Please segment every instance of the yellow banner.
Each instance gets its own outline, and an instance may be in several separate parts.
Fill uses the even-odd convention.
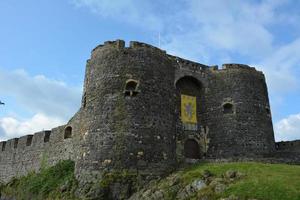
[[[196,103],[196,97],[192,96],[185,95],[181,95],[181,119],[183,123],[188,123],[197,124],[197,120]]]

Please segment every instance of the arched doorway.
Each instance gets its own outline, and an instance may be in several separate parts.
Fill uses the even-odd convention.
[[[201,96],[201,92],[202,86],[201,82],[197,79],[191,76],[185,76],[176,81],[176,88],[179,93],[182,94],[190,95],[195,96]]]
[[[198,131],[198,126],[200,123],[200,116],[204,111],[203,89],[202,84],[199,80],[194,77],[190,76],[185,76],[177,80],[175,86],[176,86],[177,100],[176,99],[177,103],[176,115],[178,116],[178,122],[182,127],[183,130],[194,131]]]
[[[184,152],[185,158],[196,159],[200,159],[200,152],[199,145],[197,141],[193,139],[189,139],[185,141],[184,148]]]
[[[64,137],[64,139],[72,138],[72,128],[73,127],[69,126],[65,128]]]

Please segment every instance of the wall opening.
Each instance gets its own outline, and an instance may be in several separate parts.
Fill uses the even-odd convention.
[[[268,116],[270,117],[271,116],[271,112],[269,107],[266,107],[265,109]]]
[[[26,142],[26,146],[31,146],[32,142],[33,135],[32,137],[32,135],[28,135],[27,138]]]
[[[199,81],[195,78],[191,76],[185,76],[176,81],[176,88],[179,93],[182,94],[194,96],[200,96],[201,94],[202,85],[200,81]]]
[[[125,96],[135,96],[139,93],[138,89],[139,83],[137,80],[130,79],[126,81],[125,89],[124,92]]]
[[[176,89],[177,99],[177,107],[176,111],[175,111],[179,118],[177,119],[179,120],[183,130],[187,130],[196,131],[198,130],[199,119],[200,113],[204,113],[204,109],[203,88],[201,82],[197,79],[191,76],[184,76],[176,81],[175,85]]]
[[[16,138],[14,140],[14,146],[13,144],[14,148],[17,148],[18,144],[18,140],[20,139]]]
[[[64,135],[64,139],[72,138],[72,128],[73,127],[69,126],[65,128]]]
[[[6,145],[6,141],[2,142],[2,151],[5,151]]]
[[[195,159],[200,159],[200,152],[199,145],[197,141],[193,139],[189,139],[185,141],[184,148],[184,154],[186,158]]]
[[[87,107],[86,106],[86,96],[84,96],[83,101],[83,108]]]
[[[51,141],[50,140],[51,131],[45,131],[44,139],[44,143]]]
[[[223,106],[223,113],[226,114],[230,114],[234,113],[234,111],[233,104],[229,103],[225,103]]]

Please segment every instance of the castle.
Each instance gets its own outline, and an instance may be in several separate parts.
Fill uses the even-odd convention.
[[[139,42],[130,42],[130,47],[125,47],[125,42],[120,40],[106,42],[102,45],[97,46],[91,53],[91,58],[87,61],[82,100],[80,109],[69,121],[66,125],[60,126],[47,131],[42,131],[34,134],[8,140],[0,143],[0,180],[5,183],[13,177],[23,175],[32,170],[39,170],[42,164],[55,165],[59,160],[70,159],[76,161],[75,172],[77,179],[84,183],[101,176],[102,171],[118,169],[134,170],[146,176],[159,176],[173,170],[182,163],[205,160],[230,159],[270,159],[285,162],[292,162],[299,163],[300,141],[280,142],[275,144],[268,94],[264,74],[249,66],[238,64],[226,64],[220,69],[216,66],[208,66],[170,55],[158,48]]]

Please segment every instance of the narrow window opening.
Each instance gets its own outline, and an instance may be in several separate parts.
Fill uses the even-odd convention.
[[[33,135],[32,137],[32,135],[28,135],[27,137],[26,146],[31,146],[32,142]]]
[[[51,141],[50,140],[51,131],[45,131],[44,139],[44,143]]]
[[[226,114],[232,114],[233,112],[233,105],[230,103],[225,103],[223,106],[223,113]]]
[[[84,109],[86,106],[86,100],[87,102],[86,98],[86,94],[84,94],[83,103],[82,104]]]
[[[138,88],[139,82],[135,80],[129,79],[131,80],[128,80],[126,81],[125,90],[124,92],[125,96],[135,96],[139,93]]]
[[[270,108],[266,107],[266,112],[268,116],[271,116],[271,113]]]
[[[65,128],[64,137],[64,139],[72,138],[72,127],[69,126]]]
[[[5,140],[2,144],[2,151],[5,151],[6,143],[6,142]]]
[[[18,140],[20,139],[16,138],[14,140],[14,148],[17,148],[18,144]]]

